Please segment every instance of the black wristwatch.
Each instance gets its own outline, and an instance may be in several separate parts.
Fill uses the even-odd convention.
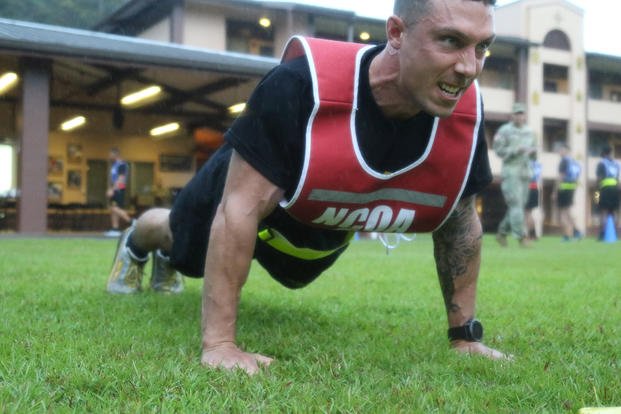
[[[449,328],[448,331],[448,338],[451,340],[459,340],[457,339],[465,340],[471,342],[480,342],[483,337],[483,326],[478,320],[474,319],[469,319],[464,326]]]

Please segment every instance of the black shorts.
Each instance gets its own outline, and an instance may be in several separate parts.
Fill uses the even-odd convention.
[[[560,208],[565,208],[570,207],[573,205],[574,195],[575,190],[571,189],[567,189],[569,190],[560,190],[558,191],[557,200],[557,206]]]
[[[171,264],[182,273],[191,277],[203,277],[206,253],[208,248],[208,241],[212,222],[222,195],[232,148],[227,143],[216,152],[192,179],[176,198],[170,213],[170,226],[173,237],[173,244],[170,254]],[[307,285],[333,264],[347,246],[340,248],[327,257],[315,260],[304,260],[277,251],[257,237],[254,257],[267,271],[275,279],[286,287],[297,288]],[[280,208],[278,208],[259,225],[263,228],[269,227],[277,230],[296,246],[324,250],[332,250],[343,244],[348,233],[311,228],[296,221]]]
[[[539,190],[535,188],[530,188],[528,194],[528,198],[524,209],[531,210],[535,208],[538,207],[539,203]]]
[[[110,199],[111,204],[120,208],[124,208],[125,206],[125,189],[115,189],[112,196]]]
[[[605,211],[615,211],[619,209],[620,204],[619,189],[615,186],[607,186],[600,189],[599,203],[598,206],[600,210]]]

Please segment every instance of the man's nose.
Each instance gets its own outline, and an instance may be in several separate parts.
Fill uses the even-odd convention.
[[[462,52],[458,61],[455,67],[456,71],[461,74],[468,79],[474,79],[478,74],[481,66],[482,60],[477,57],[477,54],[474,48],[467,48]]]

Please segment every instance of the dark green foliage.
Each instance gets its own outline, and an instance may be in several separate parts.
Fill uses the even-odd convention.
[[[56,25],[79,28],[90,28],[121,6],[127,0],[2,0],[0,3],[0,17],[5,18]]]

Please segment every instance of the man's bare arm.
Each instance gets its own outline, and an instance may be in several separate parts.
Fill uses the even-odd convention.
[[[251,374],[258,370],[258,364],[269,364],[271,359],[260,355],[243,352],[235,344],[237,312],[241,290],[247,278],[254,251],[259,221],[271,212],[283,197],[283,191],[270,182],[241,158],[237,153],[233,152],[221,203],[218,207],[211,230],[205,268],[202,313],[202,344],[203,348],[202,363],[207,366],[231,369],[240,368]]]
[[[476,293],[481,257],[482,235],[482,227],[475,208],[474,197],[469,197],[460,201],[450,217],[441,228],[434,232],[433,236],[434,244],[434,253],[438,275],[447,313],[449,327],[461,326],[475,316]],[[469,342],[461,340],[455,340],[451,345],[460,352],[475,353],[482,354],[494,359],[504,358],[505,355],[478,342]]]

